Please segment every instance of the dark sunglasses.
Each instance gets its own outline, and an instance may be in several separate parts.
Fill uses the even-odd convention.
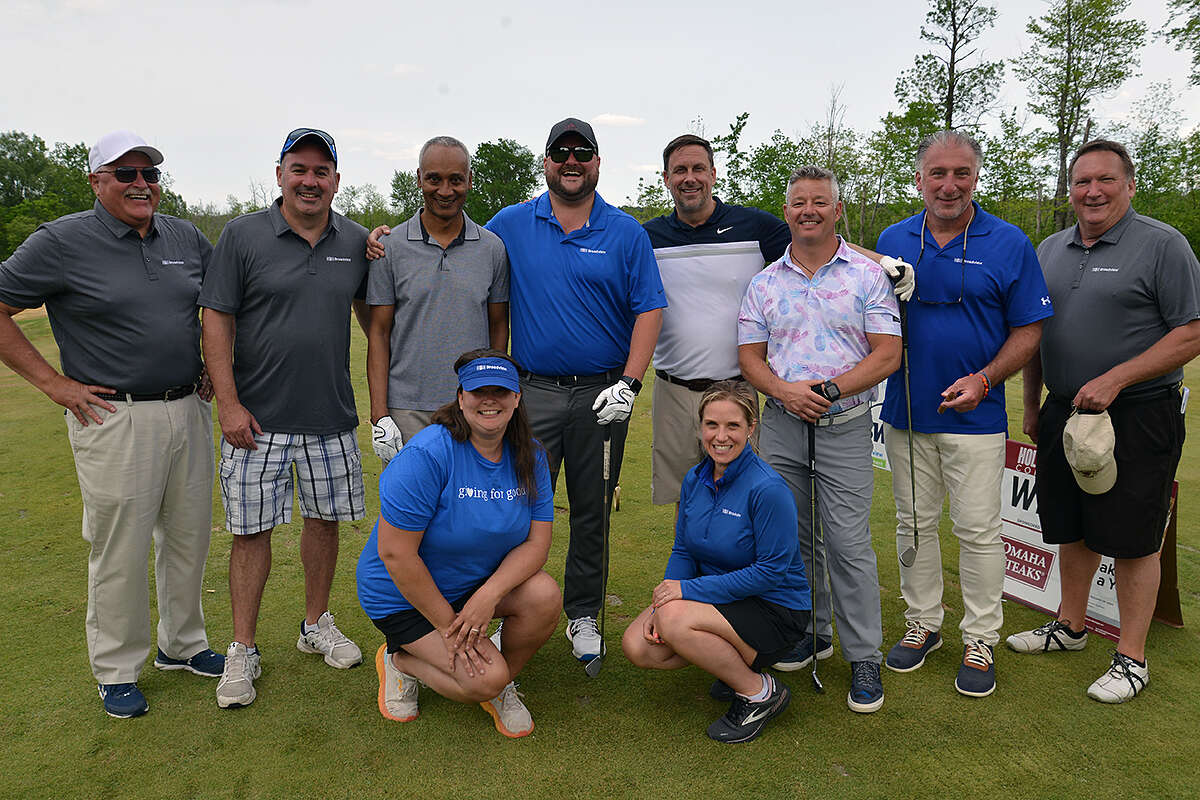
[[[161,171],[159,168],[153,166],[140,168],[131,166],[123,166],[108,170],[97,170],[97,174],[105,173],[109,173],[113,174],[118,182],[127,184],[135,181],[139,171],[147,184],[156,184],[160,181]]]
[[[547,153],[552,162],[560,164],[565,163],[572,154],[578,163],[586,163],[592,160],[595,155],[595,149],[590,146],[578,146],[572,147],[561,146],[550,148]]]
[[[329,134],[319,129],[307,128],[298,128],[289,133],[286,138],[281,151],[281,158],[285,154],[301,139],[308,136],[315,136],[321,139],[325,143],[336,164],[337,158],[336,146],[333,137]]]

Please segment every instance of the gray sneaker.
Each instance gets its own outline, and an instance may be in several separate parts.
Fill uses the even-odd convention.
[[[1008,636],[1006,642],[1010,649],[1023,653],[1039,653],[1051,651],[1074,651],[1081,650],[1086,646],[1087,638],[1086,629],[1079,637],[1072,636],[1068,625],[1058,620],[1052,620],[1037,628]]]
[[[256,650],[251,654],[245,644],[238,642],[232,642],[227,650],[223,673],[216,689],[217,705],[222,708],[232,708],[248,706],[254,701],[256,694],[252,681],[261,675],[260,653]]]
[[[339,669],[346,669],[359,665],[362,661],[362,655],[358,646],[341,632],[334,623],[334,619],[330,612],[326,611],[318,618],[316,631],[305,632],[305,622],[301,621],[301,634],[297,642],[297,648],[302,652],[312,654],[323,654],[325,663]]]
[[[499,695],[491,700],[480,703],[481,707],[493,717],[496,729],[505,736],[511,738],[520,738],[532,732],[534,725],[528,710],[520,699],[522,695],[516,691],[515,682],[510,682]]]
[[[379,678],[378,704],[380,712],[385,718],[400,722],[414,721],[419,715],[418,697],[419,683],[416,678],[396,668],[384,645],[380,646],[376,656],[376,665]]]

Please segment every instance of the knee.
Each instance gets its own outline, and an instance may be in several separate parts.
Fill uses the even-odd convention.
[[[485,702],[494,698],[501,693],[510,680],[509,671],[504,663],[499,660],[497,662],[489,666],[486,673],[482,674],[477,673],[475,677],[460,685],[464,693],[471,702]]]
[[[636,620],[626,628],[622,637],[621,646],[625,657],[635,666],[641,668],[650,668],[649,647],[643,635],[641,624]]]
[[[540,571],[528,580],[528,604],[535,618],[548,621],[555,626],[562,611],[562,595],[558,584],[553,577],[544,571]]]
[[[689,615],[685,611],[685,604],[680,602],[670,602],[654,610],[656,626],[659,635],[666,643],[676,639],[690,629]]]

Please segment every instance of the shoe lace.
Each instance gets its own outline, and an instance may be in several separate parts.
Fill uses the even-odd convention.
[[[516,682],[510,682],[502,691],[499,696],[500,704],[502,708],[507,708],[513,703],[520,703],[522,698],[526,695],[517,691],[517,686]]]
[[[1137,694],[1145,684],[1145,680],[1133,671],[1135,663],[1131,658],[1117,651],[1112,651],[1112,663],[1108,673],[1118,680],[1123,679],[1128,683],[1132,691]],[[1141,686],[1136,685],[1136,680]]]
[[[334,646],[349,640],[336,625],[332,613],[326,612],[329,622],[328,627],[318,625],[317,629],[314,633],[316,637],[330,646]]]
[[[994,656],[992,651],[982,641],[976,640],[969,642],[966,646],[966,651],[964,655],[964,664],[986,671],[993,662]]]
[[[1069,626],[1056,619],[1048,622],[1034,630],[1034,634],[1041,636],[1048,636],[1061,631],[1069,630]]]
[[[571,622],[571,630],[573,637],[582,634],[599,638],[599,631],[596,619],[592,617],[582,617]]]
[[[932,631],[924,627],[920,621],[909,621],[906,623],[908,630],[902,638],[901,644],[909,647],[918,648],[923,646],[927,638]]]
[[[856,685],[868,684],[878,682],[880,678],[879,665],[869,661],[863,661],[852,663],[852,683]]]
[[[247,674],[249,656],[246,647],[236,648],[231,647],[226,656],[225,673],[226,680],[238,680],[243,678]]]

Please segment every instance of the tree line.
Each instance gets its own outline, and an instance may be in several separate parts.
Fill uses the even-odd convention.
[[[886,113],[871,131],[858,131],[845,124],[840,88],[832,88],[822,118],[805,130],[788,134],[777,128],[766,141],[750,144],[743,140],[750,113],[742,113],[717,134],[709,134],[701,117],[692,121],[691,131],[711,138],[717,158],[721,199],[780,214],[788,174],[798,164],[811,163],[831,169],[838,177],[845,209],[841,232],[850,239],[871,246],[884,228],[920,209],[913,182],[915,150],[922,136],[940,129],[960,129],[974,134],[985,148],[978,199],[994,213],[1022,228],[1035,243],[1073,222],[1068,199],[1067,166],[1070,155],[1083,141],[1105,135],[1129,146],[1137,167],[1136,209],[1177,227],[1196,246],[1200,241],[1200,127],[1186,133],[1171,82],[1155,84],[1135,106],[1129,122],[1105,121],[1101,101],[1136,73],[1147,36],[1160,36],[1193,55],[1189,83],[1200,86],[1200,0],[1169,0],[1170,17],[1153,32],[1144,21],[1124,18],[1131,0],[1052,0],[1044,14],[1027,22],[1028,47],[1010,62],[984,60],[981,48],[999,13],[990,0],[931,0],[919,36],[928,45],[897,78],[894,91],[898,109]],[[0,134],[0,257],[6,258],[41,222],[91,207],[86,144],[56,143],[52,148],[36,135],[13,131]],[[466,204],[466,212],[481,224],[506,205],[527,199],[540,187],[541,159],[513,138],[480,143],[472,157],[473,187]],[[409,218],[422,203],[415,171],[395,170],[387,197],[374,184],[343,185],[335,200],[335,209],[368,227]],[[190,205],[170,188],[170,176],[164,173],[161,211],[190,219],[214,242],[229,218],[266,206],[275,196],[275,186],[253,182],[246,200],[230,194],[223,207],[212,203]],[[624,208],[642,221],[670,210],[671,201],[658,175],[642,179]],[[1025,108],[1000,108],[996,98],[1008,69],[1025,84],[1029,99]]]

